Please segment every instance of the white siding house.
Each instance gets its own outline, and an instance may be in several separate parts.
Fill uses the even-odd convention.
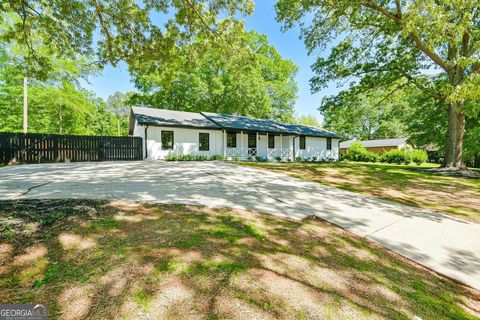
[[[225,115],[210,113],[194,113],[139,107],[133,107],[131,112],[130,125],[130,135],[142,137],[144,144],[143,153],[146,160],[161,160],[166,158],[168,154],[185,155],[221,156],[231,159],[239,159],[243,160],[258,157],[271,161],[278,159],[286,161],[293,161],[298,157],[311,160],[325,160],[329,159],[338,160],[340,137],[325,130],[308,126],[286,124],[268,119],[256,119],[231,115]]]

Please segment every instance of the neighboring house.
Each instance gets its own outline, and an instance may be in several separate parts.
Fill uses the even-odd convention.
[[[311,126],[285,124],[274,120],[249,118],[241,116],[219,114],[205,112],[195,113],[140,107],[132,107],[130,119],[129,134],[135,136],[141,136],[144,140],[144,158],[152,160],[163,159],[169,154],[194,155],[204,155],[208,156],[219,155],[231,159],[235,157],[242,159],[258,156],[271,161],[279,157],[283,160],[294,161],[297,156],[306,159],[314,157],[318,160],[332,159],[337,160],[339,155],[339,144],[341,137],[333,133]]]
[[[390,150],[395,149],[401,149],[406,146],[412,146],[407,142],[408,138],[394,138],[390,139],[369,140],[361,141],[356,141],[352,140],[343,142],[340,143],[340,154],[344,154],[349,147],[355,142],[361,143],[367,150],[378,154],[382,154]]]

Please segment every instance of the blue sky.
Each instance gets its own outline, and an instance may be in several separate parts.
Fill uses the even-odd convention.
[[[336,93],[338,90],[334,84],[319,93],[312,95],[310,91],[309,81],[313,74],[310,67],[315,60],[315,56],[308,56],[304,43],[299,38],[299,29],[294,29],[290,30],[285,33],[281,31],[281,25],[275,19],[274,4],[277,0],[257,0],[254,15],[246,17],[246,25],[247,29],[256,31],[267,35],[270,43],[274,45],[282,56],[282,57],[293,60],[299,69],[296,79],[298,83],[299,89],[298,98],[295,106],[296,114],[311,114],[316,116],[321,121],[321,117],[317,109],[321,101],[322,97]],[[110,66],[106,67],[101,75],[90,79],[90,85],[85,85],[88,89],[93,91],[100,97],[106,98],[116,91],[134,91],[135,89],[130,80],[127,66],[123,64],[114,68]]]

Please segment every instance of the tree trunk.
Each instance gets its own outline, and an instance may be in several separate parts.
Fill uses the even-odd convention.
[[[458,169],[463,167],[463,163],[462,159],[463,155],[463,140],[465,129],[465,116],[463,111],[459,109],[463,106],[463,102],[459,103],[450,103],[448,107],[448,127],[446,137],[446,143],[445,156],[444,167],[454,169]]]

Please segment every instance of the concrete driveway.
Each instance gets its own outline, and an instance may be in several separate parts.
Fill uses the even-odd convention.
[[[312,215],[325,219],[357,234],[373,240],[394,251],[472,287],[480,290],[480,225],[463,221],[444,215],[326,186],[316,183],[307,182],[276,173],[219,162],[114,162],[24,165],[0,168],[0,200],[27,198],[75,198],[124,199],[168,203],[184,203],[246,209],[297,219]]]

